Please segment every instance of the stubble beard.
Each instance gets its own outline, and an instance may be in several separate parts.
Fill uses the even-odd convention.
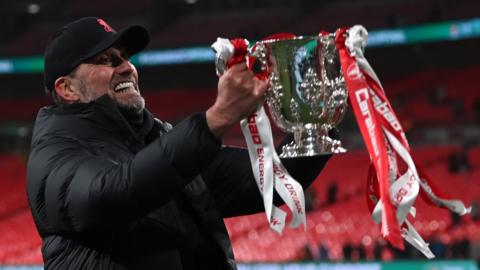
[[[127,110],[135,113],[139,113],[144,110],[145,106],[145,99],[141,95],[139,89],[138,84],[135,83],[134,88],[135,88],[136,94],[128,96],[123,96],[114,92],[113,90],[109,90],[107,93],[109,97],[113,100],[117,107],[123,110]],[[88,88],[84,82],[80,80],[81,88],[80,86],[79,91],[82,96],[82,100],[85,102],[91,102],[97,99],[103,95],[97,95],[93,90]]]
[[[115,103],[120,109],[127,110],[137,113],[139,113],[144,110],[145,106],[145,101],[143,97],[141,95],[139,91],[137,86],[135,86],[136,90],[136,94],[131,96],[125,97],[123,97],[109,91],[109,95]]]

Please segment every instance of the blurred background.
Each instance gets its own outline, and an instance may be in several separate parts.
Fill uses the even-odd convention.
[[[378,75],[411,143],[414,156],[443,192],[474,206],[471,215],[460,217],[443,210],[426,205],[419,196],[416,203],[417,215],[413,223],[438,258],[427,262],[422,255],[407,244],[405,251],[394,250],[380,237],[379,226],[373,223],[366,205],[366,182],[369,159],[353,115],[349,113],[339,127],[342,139],[349,153],[334,156],[318,180],[307,191],[308,231],[287,229],[281,237],[269,229],[264,214],[226,220],[240,269],[453,269],[476,269],[480,256],[480,85],[480,0],[326,0],[322,1],[306,0],[293,1],[281,0],[138,0],[129,2],[109,0],[99,1],[73,0],[19,0],[0,2],[0,164],[0,269],[41,269],[41,241],[35,230],[25,193],[25,171],[33,122],[40,107],[52,104],[43,91],[42,54],[51,34],[62,25],[83,16],[101,17],[117,30],[131,24],[142,24],[151,31],[151,43],[145,51],[132,59],[139,71],[141,88],[149,109],[159,118],[175,123],[192,112],[206,110],[215,98],[217,80],[212,52],[209,46],[219,37],[255,40],[280,32],[291,32],[298,35],[316,35],[320,30],[335,31],[338,27],[362,24],[369,30],[370,36],[365,55]],[[225,144],[244,145],[239,127],[232,130],[224,140]],[[277,142],[284,134],[274,129]]]

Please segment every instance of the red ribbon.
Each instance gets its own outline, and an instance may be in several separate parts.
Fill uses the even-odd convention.
[[[246,56],[248,52],[248,45],[246,40],[244,39],[232,39],[230,41],[234,47],[234,52],[233,56],[229,59],[227,63],[227,67],[229,68],[234,65],[245,61]]]
[[[227,67],[229,68],[232,66],[241,62],[247,61],[247,66],[252,70],[256,58],[248,54],[248,42],[244,39],[236,38],[238,39],[231,39],[230,41],[234,48],[234,54],[227,63]],[[266,37],[262,39],[263,41],[268,40],[277,40],[290,39],[295,38],[295,35],[291,33],[278,33]],[[260,71],[254,74],[259,80],[268,80],[268,70],[263,71]],[[252,49],[254,49],[259,44],[255,44]],[[268,69],[268,62],[266,68]]]
[[[363,57],[359,58],[362,68],[357,64],[357,56],[352,56],[345,44],[347,29],[339,29],[336,34],[336,45],[339,52],[341,65],[349,95],[349,101],[352,107],[371,158],[371,162],[367,180],[367,206],[372,213],[379,199],[383,203],[382,220],[382,235],[394,246],[403,250],[403,243],[396,214],[397,207],[391,202],[390,185],[401,175],[399,162],[403,162],[410,170],[418,172],[420,184],[420,193],[424,200],[429,204],[448,209],[462,215],[468,213],[471,209],[465,207],[461,201],[451,199],[441,193],[421,167],[411,157],[409,145],[399,121],[375,74]],[[397,149],[393,149],[393,141],[399,141],[395,144]],[[387,139],[386,133],[394,136]],[[398,143],[404,147],[405,151],[401,150]],[[402,226],[408,227],[405,222]],[[424,247],[421,252],[426,252]],[[413,234],[407,237],[415,237]],[[398,159],[399,154],[402,158]]]
[[[383,204],[381,233],[394,246],[400,249],[404,250],[404,245],[396,215],[395,209],[390,199],[390,189],[387,147],[387,143],[382,128],[382,120],[378,117],[369,92],[372,87],[372,81],[367,79],[368,77],[358,66],[355,59],[351,56],[345,45],[346,34],[346,29],[339,29],[336,34],[336,45],[339,53],[342,71],[344,75],[346,84],[349,94],[349,101],[354,113],[362,135],[370,155],[370,157],[378,179],[378,187],[380,195],[380,199]]]

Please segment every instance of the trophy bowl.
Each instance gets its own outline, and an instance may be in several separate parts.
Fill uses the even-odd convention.
[[[329,137],[329,131],[340,123],[346,113],[348,94],[341,69],[339,57],[335,44],[335,34],[330,34],[314,36],[305,36],[277,39],[273,38],[260,41],[251,47],[249,54],[259,62],[262,72],[269,80],[269,88],[267,92],[267,105],[273,120],[280,129],[294,134],[294,140],[283,146],[280,156],[285,158],[321,155],[346,152],[340,141]]]

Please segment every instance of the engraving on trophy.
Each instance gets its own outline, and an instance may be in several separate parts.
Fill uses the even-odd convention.
[[[308,114],[313,117],[322,117],[324,112],[322,109],[321,103],[324,99],[325,95],[325,91],[323,85],[321,81],[317,79],[317,75],[313,68],[309,67],[306,72],[304,80],[300,83],[299,90],[302,99],[303,99],[310,109]]]
[[[282,109],[282,101],[284,96],[283,92],[283,88],[279,81],[279,78],[277,74],[272,72],[269,76],[269,91],[267,91],[267,105],[271,108],[275,108],[271,111],[280,112]],[[288,132],[290,130],[286,127],[290,126],[290,125],[285,118],[284,114],[278,113],[272,113],[272,117],[275,123],[283,130]]]
[[[296,124],[300,123],[301,117],[300,119],[300,114],[299,105],[296,101],[296,100],[292,98],[290,101],[290,108],[291,114]]]

